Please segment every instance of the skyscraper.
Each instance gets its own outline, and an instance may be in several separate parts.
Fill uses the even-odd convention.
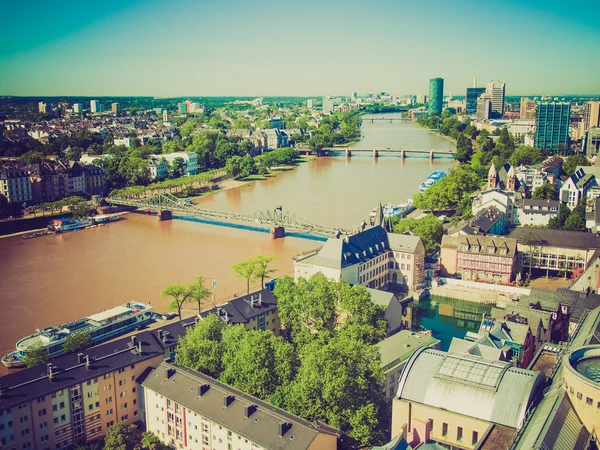
[[[96,100],[91,100],[90,103],[90,109],[91,113],[95,113],[99,112],[98,107],[98,101]]]
[[[39,113],[47,114],[47,104],[44,102],[40,102],[38,103],[38,107]]]
[[[164,109],[162,113],[163,115],[163,122],[169,122],[168,117],[168,113],[167,109]]]
[[[584,131],[586,131],[590,128],[595,127],[600,127],[600,102],[596,101],[594,102],[589,102],[585,104],[584,111],[583,121],[584,125]]]
[[[488,120],[491,114],[492,102],[491,95],[487,93],[482,93],[479,97],[476,102],[476,120]]]
[[[537,148],[548,150],[554,153],[558,151],[560,145],[568,146],[569,138],[570,103],[566,102],[541,102],[537,104],[536,121],[535,146]]]
[[[334,111],[334,100],[332,97],[326,96],[322,98],[322,110],[323,114],[332,114]]]
[[[116,114],[119,114],[121,109],[120,108],[120,104],[117,102],[113,102],[111,108],[112,108],[112,112]]]
[[[443,78],[430,78],[429,97],[429,101],[428,114],[441,114],[443,106],[443,86],[444,82]]]
[[[487,83],[486,88],[486,93],[491,94],[492,104],[492,118],[501,118],[504,114],[505,90],[505,83],[495,80]]]
[[[77,103],[73,104],[73,112],[76,113],[81,114],[82,112],[82,104],[80,103]]]
[[[466,114],[476,114],[477,110],[477,100],[482,94],[486,92],[486,88],[480,88],[474,87],[472,88],[467,88],[466,93],[466,106],[465,110]]]
[[[520,119],[535,119],[535,100],[530,99],[525,97],[522,97],[520,103]]]

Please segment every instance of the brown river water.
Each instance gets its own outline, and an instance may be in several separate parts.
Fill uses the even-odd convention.
[[[169,302],[160,296],[166,285],[192,282],[199,274],[205,277],[209,286],[213,276],[217,279],[216,300],[223,301],[245,290],[245,281],[235,277],[231,265],[257,255],[276,256],[273,266],[279,275],[292,273],[292,256],[321,244],[315,241],[297,238],[271,240],[268,234],[179,220],[158,223],[156,217],[128,214],[125,220],[97,228],[24,240],[19,237],[0,238],[0,355],[12,350],[17,340],[39,328],[59,324],[133,300],[150,303],[159,311],[165,311]],[[342,227],[356,227],[379,202],[401,203],[417,192],[419,184],[434,170],[448,170],[453,162],[447,159],[408,158],[403,162],[399,157],[383,156],[375,161],[369,156],[321,158],[302,163],[294,170],[279,174],[275,177],[228,190],[196,201],[201,207],[222,211],[248,213],[271,209],[280,205],[310,222]],[[363,127],[364,139],[358,146],[425,148],[448,149],[448,141],[404,123],[365,123]]]

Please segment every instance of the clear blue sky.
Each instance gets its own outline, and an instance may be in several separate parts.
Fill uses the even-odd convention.
[[[461,96],[476,76],[480,85],[494,78],[507,83],[507,95],[538,94],[600,94],[600,2],[584,0],[575,3],[562,1],[414,0],[253,0],[65,0],[57,3],[44,0],[14,1],[0,0],[3,18],[0,30],[0,95],[149,95],[160,96],[259,95],[348,95],[353,92],[427,93],[429,77],[444,77],[446,91]]]

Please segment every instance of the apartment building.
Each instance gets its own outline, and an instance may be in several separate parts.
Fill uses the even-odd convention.
[[[411,290],[424,282],[424,262],[425,250],[420,237],[416,236],[387,233],[381,226],[374,226],[354,235],[328,239],[321,248],[294,257],[294,278],[303,277],[307,278],[316,273],[320,272],[335,280],[343,279],[351,284],[358,284],[375,289],[382,288],[390,283],[403,286]]]
[[[165,179],[168,175],[168,169],[167,165],[164,160],[160,157],[156,156],[151,156],[148,160],[148,167],[151,180],[161,180]]]
[[[150,158],[159,159],[163,158],[171,165],[176,158],[180,158],[184,160],[184,175],[196,175],[198,172],[198,157],[197,153],[193,152],[174,152],[170,153],[156,155],[150,155]]]
[[[278,314],[277,303],[277,299],[273,293],[267,289],[262,290],[232,299],[226,303],[216,305],[211,309],[200,314],[201,320],[211,314],[216,314],[224,323],[234,325],[242,324],[247,331],[256,330],[271,330],[276,335],[280,334],[281,321]]]
[[[161,441],[179,449],[202,450],[336,450],[339,431],[323,423],[307,421],[222,383],[204,374],[163,362],[146,376],[140,378],[143,394],[143,405],[147,430],[158,436]]]
[[[597,181],[594,175],[585,173],[584,169],[580,168],[564,182],[560,190],[560,201],[572,209],[580,202],[582,198],[586,197],[588,192],[592,187],[597,185]]]
[[[159,330],[143,332],[134,337],[127,337],[92,348],[78,354],[67,354],[54,359],[45,367],[35,367],[0,377],[0,443],[3,450],[37,449],[41,450],[62,449],[74,444],[84,443],[104,436],[108,428],[116,422],[135,422],[143,419],[136,379],[150,366],[158,366],[165,356],[169,356],[177,343],[177,337],[186,333],[181,323],[175,323]]]
[[[3,195],[7,199],[8,203],[20,203],[29,202],[33,199],[32,194],[32,185],[30,180],[28,171],[23,169],[7,167],[2,167],[0,170],[0,195]]]
[[[84,173],[85,187],[85,192],[91,195],[103,195],[107,194],[106,183],[106,176],[104,170],[100,167],[93,165],[83,165],[82,169]]]

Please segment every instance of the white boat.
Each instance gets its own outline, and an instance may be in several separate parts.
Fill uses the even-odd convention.
[[[82,318],[54,327],[47,327],[21,339],[16,344],[16,350],[4,356],[1,362],[7,367],[18,367],[23,365],[25,356],[29,347],[33,345],[40,345],[45,348],[49,356],[53,357],[64,353],[63,344],[68,337],[79,332],[89,333],[91,340],[91,346],[129,332],[154,320],[154,316],[151,305],[135,302],[129,302],[122,305]]]
[[[57,232],[63,232],[76,230],[83,229],[94,224],[93,219],[85,217],[87,218],[78,219],[62,218],[53,220],[51,227]]]
[[[385,218],[397,217],[401,217],[413,211],[414,209],[412,198],[409,198],[406,202],[396,205],[389,204],[385,204],[381,205],[382,211]],[[374,208],[369,214],[372,223],[376,216],[378,212],[378,208]]]

